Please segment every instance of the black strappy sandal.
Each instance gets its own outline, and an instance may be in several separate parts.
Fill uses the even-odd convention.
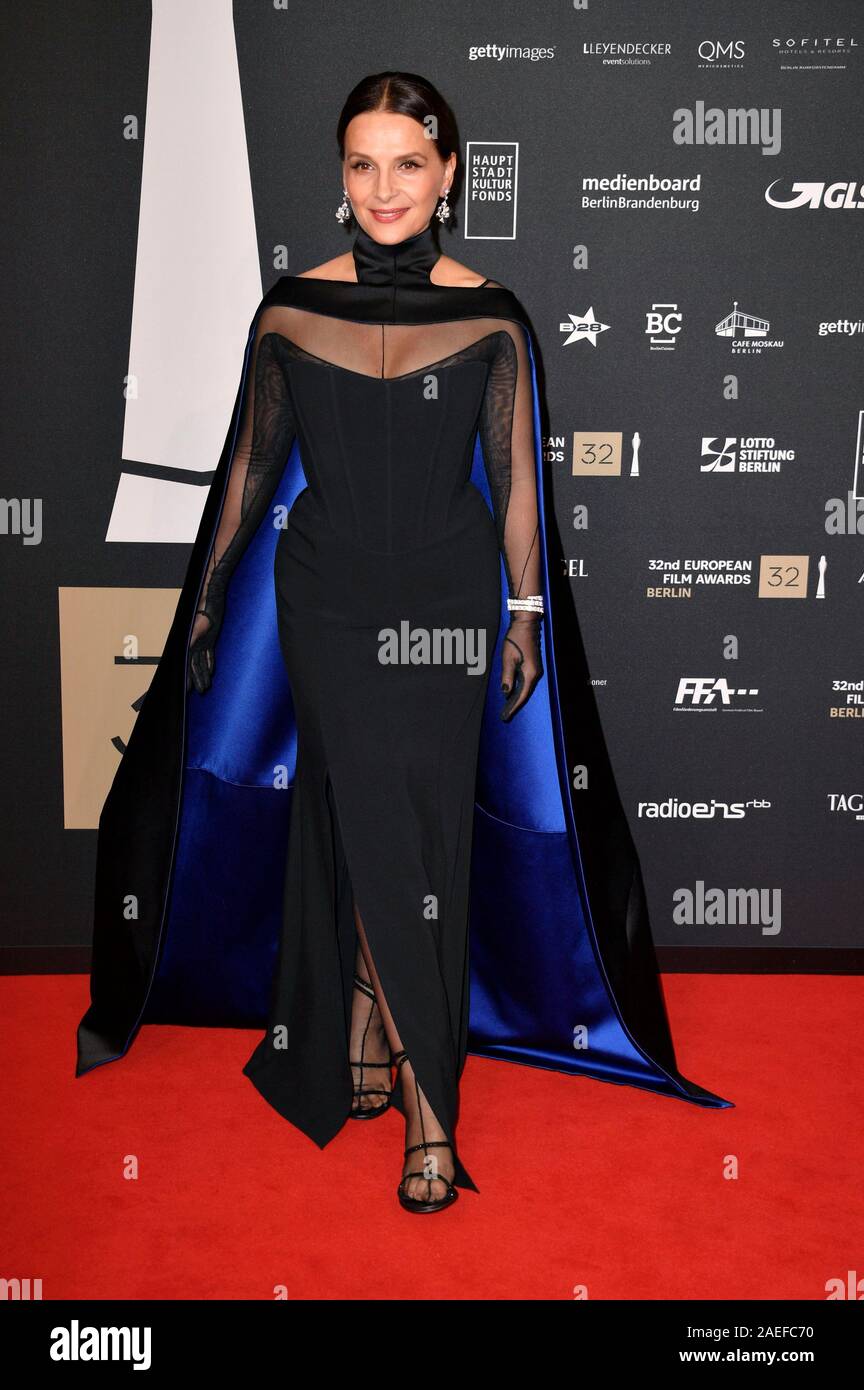
[[[452,1205],[458,1199],[458,1191],[452,1181],[440,1173],[430,1178],[424,1171],[409,1171],[403,1174],[397,1189],[398,1198],[404,1209],[417,1214],[424,1214],[442,1210]],[[430,1197],[426,1200],[411,1197],[402,1190],[406,1180],[415,1176],[423,1178],[428,1182]],[[423,1142],[404,1148],[404,1158],[416,1151],[427,1151],[432,1147],[449,1147],[453,1153],[453,1146],[447,1141],[424,1140]],[[433,1181],[439,1181],[447,1184],[447,1193],[441,1198],[433,1200],[431,1195]],[[407,1052],[401,1051],[393,1055],[392,1060],[398,1069],[407,1059]],[[422,1111],[418,1095],[418,1107],[422,1131]]]
[[[360,1074],[359,1082],[354,1091],[354,1098],[349,1115],[349,1119],[364,1120],[374,1119],[385,1113],[391,1106],[392,1090],[363,1086],[364,1071],[373,1068],[386,1068],[389,1073],[393,1065],[393,1058],[386,1062],[368,1062],[364,1060],[366,1030],[364,1030],[363,1041],[361,1047],[361,1060],[351,1061],[349,1065],[358,1067]],[[367,1030],[377,1001],[370,983],[354,973],[354,986],[374,1001],[366,1026]],[[363,1107],[360,1102],[360,1096],[370,1094],[386,1095],[389,1099],[380,1105]]]

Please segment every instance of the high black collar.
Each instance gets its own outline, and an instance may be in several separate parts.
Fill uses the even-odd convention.
[[[430,272],[440,256],[431,220],[421,231],[398,242],[386,245],[377,241],[358,225],[352,251],[357,279],[359,284],[405,288],[431,285]]]
[[[438,256],[434,238],[435,226],[429,224],[419,233],[388,248],[358,229],[352,250],[358,281],[320,279],[313,276],[282,275],[263,296],[258,313],[271,306],[290,307],[339,319],[370,324],[394,324],[417,325],[480,318],[500,318],[520,323],[530,333],[530,326],[525,311],[511,291],[499,285],[468,287],[435,284],[428,275]]]

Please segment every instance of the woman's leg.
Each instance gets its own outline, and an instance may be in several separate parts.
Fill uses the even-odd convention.
[[[355,983],[353,997],[349,1056],[352,1060],[352,1073],[355,1091],[352,1103],[352,1113],[382,1108],[388,1104],[388,1094],[392,1090],[390,1068],[380,1064],[390,1062],[391,1051],[376,998],[372,998]],[[358,939],[354,968],[357,976],[372,989],[369,971],[365,964],[362,942]]]
[[[436,1201],[444,1197],[448,1190],[447,1184],[435,1175],[438,1171],[452,1181],[454,1166],[451,1148],[437,1147],[427,1152],[419,1151],[407,1157],[402,1171],[421,1171],[429,1177],[410,1177],[403,1188],[407,1196],[423,1201]],[[438,1122],[414,1076],[409,1057],[402,1065],[401,1073],[406,1112],[406,1147],[423,1142],[447,1140],[447,1135]],[[402,1051],[402,1043],[391,1014],[373,961],[359,911],[355,902],[354,913],[358,937],[358,955],[361,953],[375,992],[378,1007],[393,1054]],[[355,1027],[352,1020],[352,1039]]]

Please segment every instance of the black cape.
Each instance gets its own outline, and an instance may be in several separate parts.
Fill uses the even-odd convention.
[[[283,275],[263,297],[250,326],[234,407],[170,630],[99,818],[90,1005],[78,1028],[77,1076],[126,1054],[142,1023],[263,1028],[279,938],[290,797],[273,791],[273,767],[293,773],[296,745],[292,697],[277,641],[273,581],[274,528],[265,517],[236,567],[217,651],[219,679],[204,698],[186,686],[190,635],[225,495],[237,433],[249,389],[249,361],[259,315],[271,304],[286,304],[364,321],[429,322],[429,291],[403,290],[396,319],[389,289]],[[471,884],[470,935],[471,997],[469,1052],[593,1077],[716,1108],[733,1104],[683,1077],[677,1067],[654,956],[640,864],[616,790],[569,591],[549,581],[559,552],[551,498],[544,490],[536,361],[526,313],[509,289],[447,289],[441,318],[477,317],[479,310],[521,324],[530,350],[546,617],[542,626],[543,679],[513,723],[501,723],[498,681],[490,680],[479,753]],[[288,508],[306,483],[295,439],[271,505]],[[490,503],[479,434],[471,479]],[[573,795],[568,768],[586,764],[589,786]],[[508,611],[502,573],[502,625],[492,670],[498,670]]]

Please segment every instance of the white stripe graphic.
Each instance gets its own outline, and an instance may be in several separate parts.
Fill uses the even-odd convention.
[[[231,0],[153,0],[144,154],[128,372],[133,386],[126,403],[123,461],[192,472],[212,472],[222,450],[239,379],[248,328],[262,292],[247,146],[234,32]],[[132,470],[121,475],[106,539],[110,541],[192,542],[197,532],[208,487],[137,475]]]

